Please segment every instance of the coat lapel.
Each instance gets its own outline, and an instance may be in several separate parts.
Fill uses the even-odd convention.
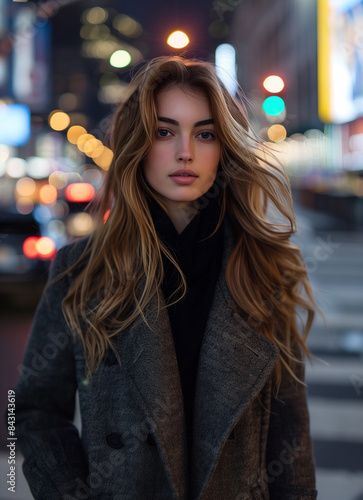
[[[238,313],[227,287],[225,279],[226,264],[233,246],[231,227],[227,223],[225,231],[224,257],[220,276],[215,291],[201,350],[196,388],[194,416],[193,481],[193,497],[200,500],[216,465],[220,450],[232,429],[244,410],[263,388],[274,367],[278,357],[278,349],[273,343],[250,328]]]
[[[184,498],[186,480],[184,467],[186,454],[184,437],[185,433],[183,402],[179,373],[168,315],[166,309],[162,309],[157,316],[157,300],[155,296],[147,307],[145,313],[145,318],[152,330],[140,319],[135,322],[128,333],[122,346],[121,359],[126,363],[126,367],[137,390],[136,393],[140,404],[144,411],[157,442],[168,479],[175,498]]]

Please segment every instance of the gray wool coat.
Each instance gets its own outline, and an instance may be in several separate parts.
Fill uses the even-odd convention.
[[[16,435],[25,458],[23,469],[34,497],[40,500],[80,500],[84,499],[111,500],[258,500],[306,500],[316,498],[314,470],[305,388],[284,373],[278,399],[273,396],[271,377],[279,352],[273,343],[249,327],[239,314],[226,286],[225,267],[233,245],[232,231],[225,225],[223,265],[215,291],[201,350],[196,386],[192,463],[188,465],[187,458],[182,393],[172,334],[166,309],[157,314],[154,300],[144,313],[154,332],[139,320],[116,339],[120,363],[111,350],[101,367],[88,382],[85,378],[83,352],[79,341],[72,338],[62,313],[61,302],[72,278],[70,274],[49,287],[43,295],[36,313],[16,391]],[[84,242],[61,248],[52,266],[51,279],[69,266],[81,252]],[[78,390],[82,426],[81,435],[72,422]]]

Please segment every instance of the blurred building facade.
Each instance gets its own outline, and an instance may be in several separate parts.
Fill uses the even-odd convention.
[[[354,227],[363,227],[363,0],[278,0],[271,2],[264,0],[237,0],[233,15],[229,19],[230,28],[229,41],[236,47],[237,55],[238,80],[248,99],[252,102],[251,113],[255,129],[263,139],[275,144],[276,153],[287,166],[294,186],[300,188],[301,200],[310,207],[333,213],[344,219]],[[279,75],[286,83],[281,95],[286,105],[284,115],[270,118],[261,108],[267,95],[262,84],[268,75]],[[272,124],[282,125],[286,130],[286,137],[271,139],[268,133]]]
[[[270,75],[278,75],[282,77],[285,83],[283,94],[286,105],[286,116],[284,123],[289,134],[315,128],[322,129],[323,125],[318,116],[317,85],[317,29],[316,0],[277,0],[273,2],[266,0],[245,0],[237,7],[231,22],[230,41],[237,48],[238,80],[242,88],[247,90],[247,97],[252,96],[258,106],[258,111],[262,110],[262,104],[265,94],[262,84],[265,78]],[[258,114],[261,122],[263,118],[262,112]]]

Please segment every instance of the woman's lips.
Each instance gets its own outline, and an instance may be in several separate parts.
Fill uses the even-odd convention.
[[[187,185],[191,184],[197,180],[198,176],[195,172],[189,169],[179,169],[171,174],[169,177],[176,183],[182,185]]]

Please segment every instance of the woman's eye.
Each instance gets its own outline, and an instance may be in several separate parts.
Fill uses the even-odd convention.
[[[204,140],[213,140],[215,139],[215,135],[211,132],[206,131],[199,133],[199,137],[200,137]]]
[[[170,133],[168,130],[164,129],[158,129],[158,136],[161,137],[168,137]]]

